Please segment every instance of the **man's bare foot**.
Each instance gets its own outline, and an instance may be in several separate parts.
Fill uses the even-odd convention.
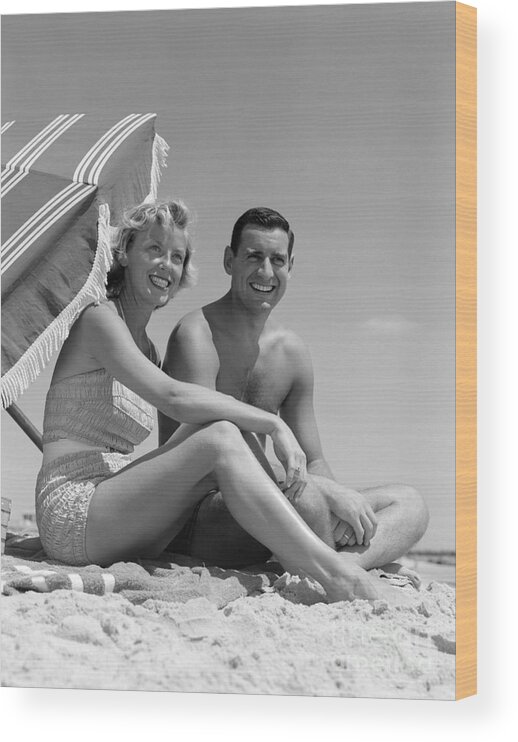
[[[399,606],[412,606],[416,604],[416,595],[413,589],[402,589],[392,584],[386,579],[378,577],[375,578],[377,591],[380,599],[386,600],[390,607]]]
[[[421,578],[417,572],[397,562],[393,562],[385,565],[380,568],[380,570],[388,575],[394,575],[396,579],[394,581],[390,580],[391,584],[404,587],[408,582],[417,590],[419,590],[421,583]]]
[[[375,600],[381,597],[378,589],[378,585],[381,581],[371,576],[363,569],[357,565],[348,563],[346,568],[341,571],[341,573],[324,586],[329,602],[334,602],[347,600],[350,601],[357,599],[370,600]]]
[[[324,586],[329,602],[333,602],[346,600],[351,601],[357,599],[373,601],[379,599],[384,599],[392,606],[414,605],[415,601],[415,594],[413,589],[404,590],[379,575],[376,569],[369,573],[359,566],[348,561],[346,569],[333,579],[329,584]],[[405,582],[408,586],[413,583],[405,577]]]

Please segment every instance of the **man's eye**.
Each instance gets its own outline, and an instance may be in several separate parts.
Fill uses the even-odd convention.
[[[282,266],[285,264],[285,260],[282,258],[275,258],[273,262],[278,266]]]

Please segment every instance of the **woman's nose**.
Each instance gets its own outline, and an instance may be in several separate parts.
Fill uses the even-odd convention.
[[[168,254],[164,254],[162,257],[161,262],[162,267],[166,270],[169,271],[172,269],[173,265],[172,256]]]

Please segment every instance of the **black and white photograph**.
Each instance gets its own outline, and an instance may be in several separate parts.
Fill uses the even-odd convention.
[[[443,700],[455,699],[456,427],[455,2],[400,3],[185,9],[7,15],[2,20],[2,686],[18,687]]]

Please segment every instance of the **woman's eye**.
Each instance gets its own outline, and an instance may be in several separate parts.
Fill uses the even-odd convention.
[[[176,264],[181,265],[179,264],[183,264],[183,255],[179,254],[176,254],[172,256],[172,261]]]
[[[151,247],[150,245],[150,250],[153,252],[157,253],[161,251],[161,250],[160,246],[156,245],[152,245]]]

